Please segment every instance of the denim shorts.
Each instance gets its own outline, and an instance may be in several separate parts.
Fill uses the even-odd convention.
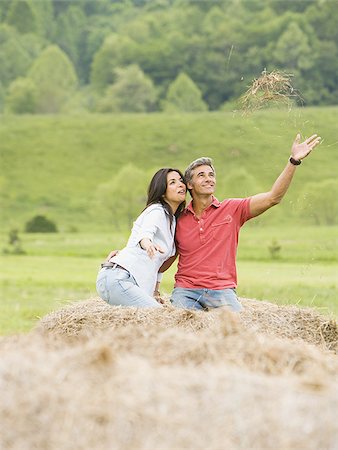
[[[114,268],[102,268],[97,275],[96,288],[99,295],[103,300],[112,305],[128,306],[148,308],[155,307],[155,308],[162,307],[157,301],[138,286],[134,278],[127,270],[118,267]]]
[[[173,305],[179,308],[205,310],[222,307],[227,307],[230,311],[237,312],[242,311],[242,306],[238,299],[235,289],[229,288],[221,290],[203,289],[194,289],[177,287],[173,290],[170,301]]]

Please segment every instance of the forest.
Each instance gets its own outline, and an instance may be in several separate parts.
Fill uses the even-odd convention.
[[[198,1],[186,0],[100,0],[96,1],[88,0],[1,0],[0,5],[0,111],[5,113],[32,114],[98,112],[187,112],[232,109],[249,84],[264,71],[278,70],[291,76],[294,89],[299,93],[297,102],[303,106],[338,105],[338,10],[336,1],[314,0],[299,1],[223,0]]]

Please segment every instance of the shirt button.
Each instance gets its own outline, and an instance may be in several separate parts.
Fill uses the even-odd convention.
[[[200,227],[200,231],[203,231],[202,227],[201,229]]]

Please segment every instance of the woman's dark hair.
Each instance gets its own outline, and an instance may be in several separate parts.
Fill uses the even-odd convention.
[[[170,224],[172,224],[173,214],[170,205],[165,201],[164,196],[166,192],[167,188],[167,177],[168,173],[173,172],[177,172],[181,176],[182,180],[185,185],[184,177],[180,170],[173,168],[162,168],[155,173],[149,185],[148,190],[148,196],[146,206],[147,207],[153,204],[160,203],[163,207],[167,215],[169,216]],[[178,217],[185,207],[185,201],[183,201],[176,210],[175,215],[176,219]]]

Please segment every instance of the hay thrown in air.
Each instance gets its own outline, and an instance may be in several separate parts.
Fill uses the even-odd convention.
[[[265,69],[259,78],[254,80],[240,100],[243,112],[246,113],[252,112],[263,108],[270,104],[277,105],[284,104],[290,107],[292,103],[292,99],[295,100],[301,99],[300,95],[296,91],[293,87],[291,81],[292,75],[277,71],[267,72]]]

